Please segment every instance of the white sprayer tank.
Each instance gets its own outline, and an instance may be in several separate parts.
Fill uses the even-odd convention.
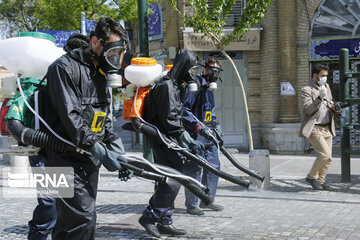
[[[131,65],[127,66],[125,69],[125,78],[129,81],[134,84],[138,87],[143,87],[148,86],[155,81],[160,78],[160,77],[162,73],[162,66],[158,64],[157,63],[155,59],[151,58],[141,57],[136,57],[138,58],[133,58],[131,61]]]
[[[0,64],[16,75],[21,74],[21,77],[43,78],[45,75],[50,64],[65,53],[62,48],[56,47],[54,38],[49,34],[38,32],[25,32],[16,37],[3,40],[0,40]]]

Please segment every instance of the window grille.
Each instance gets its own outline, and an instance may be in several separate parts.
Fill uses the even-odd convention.
[[[226,22],[226,26],[232,26],[236,25],[239,21],[239,19],[241,16],[243,12],[243,9],[246,4],[246,0],[236,0],[230,13],[225,21]],[[209,8],[212,8],[214,5],[210,2],[212,1],[208,1]]]
[[[321,4],[312,21],[310,37],[312,39],[320,38],[339,37],[345,37],[360,36],[360,0],[324,0]]]

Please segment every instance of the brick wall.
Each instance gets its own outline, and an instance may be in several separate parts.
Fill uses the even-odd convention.
[[[280,111],[280,101],[279,97],[280,93],[279,74],[280,65],[279,60],[279,44],[278,21],[278,11],[277,0],[273,0],[265,16],[261,21],[259,25],[264,28],[261,32],[261,37],[260,52],[248,52],[248,69],[249,89],[248,87],[249,97],[248,99],[251,122],[274,123],[278,122]],[[298,99],[299,112],[302,113],[301,100],[298,94],[301,88],[306,85],[309,79],[309,65],[308,38],[312,19],[316,11],[322,0],[296,0],[296,7],[297,23],[296,30],[297,38],[296,42],[297,58],[297,71],[296,75],[297,83],[296,87]]]
[[[176,11],[171,8],[171,6],[169,6],[167,1],[163,1],[164,10],[163,13],[163,36],[164,34],[163,48],[167,51],[169,51],[169,47],[174,47],[178,50],[183,47],[183,41],[182,32],[180,28],[183,27],[183,20]],[[178,5],[180,12],[184,12],[183,1],[180,0]],[[166,58],[165,63],[168,64],[172,64],[173,60]]]
[[[256,120],[261,119],[261,111],[262,107],[260,103],[259,102],[261,95],[262,89],[260,85],[261,69],[261,64],[260,59],[261,61],[260,55],[261,57],[260,51],[248,51],[247,54],[248,64],[247,62],[248,70],[248,106],[250,117],[250,121],[252,122],[256,122]]]
[[[305,86],[308,82],[310,77],[309,68],[309,52],[308,48],[309,32],[311,27],[311,23],[317,8],[323,0],[297,0],[297,43],[296,41],[297,47],[297,85],[298,99],[299,111],[302,115],[302,104],[300,96],[300,92],[301,88]]]
[[[279,89],[280,91],[279,82],[279,57],[278,28],[277,5],[277,0],[273,0],[265,16],[262,20],[260,24],[263,28],[261,32],[260,54],[261,74],[260,79],[261,95],[255,104],[261,105],[261,117],[259,120],[263,123],[272,123],[277,121],[279,116]]]

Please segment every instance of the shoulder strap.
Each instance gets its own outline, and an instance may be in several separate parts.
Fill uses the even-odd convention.
[[[71,61],[72,69],[74,74],[74,78],[73,81],[74,87],[76,91],[79,95],[80,96],[82,96],[80,88],[80,83],[81,77],[79,67],[80,67],[75,60],[71,57],[69,57],[70,63]]]
[[[80,74],[78,64],[77,65],[74,59],[70,57],[71,58],[69,58],[72,65],[74,76],[74,82],[75,86],[79,86],[80,80]]]

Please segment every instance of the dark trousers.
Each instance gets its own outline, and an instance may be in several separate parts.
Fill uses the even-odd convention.
[[[74,198],[56,198],[56,207],[58,211],[58,216],[53,235],[53,240],[90,240],[95,239],[96,215],[95,207],[99,172],[86,173],[80,169],[74,169]]]
[[[38,204],[33,211],[33,215],[32,219],[28,223],[29,228],[28,237],[29,240],[46,240],[48,235],[51,231],[55,225],[57,216],[56,206],[55,203],[55,199],[50,197],[43,197],[40,195],[37,200]],[[29,156],[30,167],[44,167],[44,161],[42,157],[38,156]]]
[[[184,174],[193,178],[199,181],[203,184],[209,188],[212,200],[213,203],[214,200],[218,183],[219,177],[213,173],[210,172],[200,166],[193,161],[187,160],[184,165]],[[220,162],[218,154],[218,149],[214,146],[210,146],[206,151],[201,152],[200,156],[204,158],[207,162],[215,168],[220,170]],[[185,196],[186,200],[185,202],[185,206],[190,209],[198,206],[198,198],[193,194],[185,188]],[[203,142],[207,142],[209,140],[202,139],[202,136],[199,136],[197,139]]]
[[[155,192],[151,198],[148,205],[143,214],[144,217],[149,221],[158,222],[164,225],[168,225],[172,224],[172,216],[174,209],[174,202],[181,186],[180,184],[170,187],[169,185],[162,183],[157,183],[155,188]],[[183,160],[179,154],[175,151],[160,147],[155,147],[157,148],[153,148],[154,162],[162,165],[171,167],[176,170],[183,172]]]
[[[95,239],[96,216],[96,212],[95,208],[99,173],[98,169],[94,170],[86,169],[80,164],[76,164],[69,156],[65,157],[53,152],[48,152],[46,158],[47,166],[72,167],[74,168],[74,194],[73,198],[56,198],[56,208],[58,212],[57,221],[53,231],[53,240],[91,240]]]

